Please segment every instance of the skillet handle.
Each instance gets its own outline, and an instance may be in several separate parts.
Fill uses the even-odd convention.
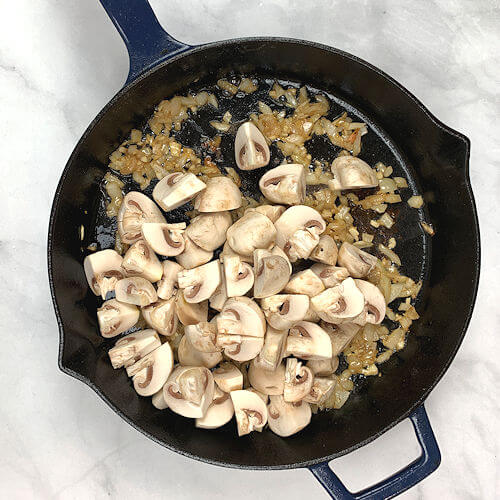
[[[339,500],[367,500],[375,499],[379,500],[393,498],[415,485],[436,470],[440,463],[441,459],[439,448],[423,405],[421,405],[409,417],[413,425],[418,440],[422,450],[421,456],[409,465],[392,476],[371,487],[355,493],[350,493],[337,476],[330,468],[328,462],[325,462],[309,467],[311,471],[327,491],[332,498]]]
[[[130,63],[129,72],[125,85],[137,78],[140,74],[162,60],[165,60],[192,47],[179,41],[168,34],[160,25],[150,5],[148,0],[99,0],[121,36],[128,50]]]

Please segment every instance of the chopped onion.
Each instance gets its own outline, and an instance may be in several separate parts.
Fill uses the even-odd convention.
[[[229,123],[213,121],[210,121],[210,125],[214,128],[219,131],[225,132],[229,130],[231,126]]]
[[[372,243],[375,236],[368,233],[362,233],[362,241],[369,243]]]
[[[217,86],[223,90],[224,90],[233,95],[237,93],[238,92],[238,88],[236,86],[224,79],[221,79],[217,81]]]
[[[422,222],[420,223],[425,232],[432,236],[435,234],[435,231],[431,225],[425,222]]]
[[[379,225],[382,225],[389,229],[394,225],[394,220],[391,218],[389,214],[385,213],[380,217],[380,218],[378,221]]]
[[[395,264],[399,266],[401,265],[401,261],[400,259],[394,251],[381,244],[379,244],[378,248],[380,252],[386,256]]]
[[[384,192],[388,192],[392,193],[397,190],[397,186],[395,181],[392,179],[388,178],[384,178],[379,181],[379,187],[380,191]]]
[[[223,115],[222,121],[226,123],[230,123],[232,116],[230,112],[229,111],[225,111],[227,112]]]
[[[422,207],[424,203],[423,200],[422,196],[418,196],[413,196],[409,198],[407,202],[410,207],[415,208],[417,209]]]
[[[396,241],[394,237],[390,238],[387,245],[389,249],[394,249],[396,246]]]

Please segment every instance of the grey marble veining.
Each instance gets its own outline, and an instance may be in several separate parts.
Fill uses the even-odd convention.
[[[0,303],[2,349],[0,355],[0,497],[12,499],[47,498],[80,499],[99,498],[262,498],[327,498],[321,487],[307,471],[253,472],[222,469],[195,462],[162,449],[125,424],[89,388],[57,371],[58,334],[48,291],[45,249],[48,216],[53,194],[62,169],[80,135],[98,111],[123,84],[128,66],[126,50],[97,0],[81,2],[54,0],[0,2],[0,106],[1,168],[0,271],[5,290]],[[436,116],[472,139],[471,176],[480,215],[483,251],[482,281],[472,324],[452,367],[431,395],[426,405],[444,457],[438,471],[402,498],[450,499],[493,498],[500,492],[499,457],[500,448],[499,333],[500,161],[498,117],[500,113],[500,6],[495,0],[379,1],[319,1],[274,0],[260,3],[238,0],[152,0],[161,22],[176,38],[193,44],[240,36],[263,35],[290,36],[329,44],[364,58],[392,75],[421,99]],[[406,421],[367,447],[334,462],[335,469],[351,489],[361,488],[404,465],[419,453],[410,425]]]

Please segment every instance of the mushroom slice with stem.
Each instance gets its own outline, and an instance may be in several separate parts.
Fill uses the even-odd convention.
[[[241,206],[242,202],[241,192],[234,182],[228,177],[224,176],[210,177],[206,183],[206,189],[195,197],[194,208],[200,212],[218,212],[237,209]]]
[[[303,319],[309,308],[309,297],[306,295],[300,295],[282,294],[264,298],[261,301],[261,307],[269,324],[274,328],[281,330],[288,329]]]
[[[178,283],[179,287],[183,292],[185,300],[189,303],[198,303],[210,298],[221,282],[221,278],[220,265],[218,261],[213,261],[195,268],[183,270],[178,273]]]
[[[207,263],[211,261],[213,256],[213,252],[204,250],[193,242],[188,236],[184,235],[185,248],[183,252],[175,257],[177,261],[183,268],[187,269],[191,269],[202,265]]]
[[[106,338],[114,337],[126,331],[134,326],[137,322],[139,318],[140,312],[136,306],[124,303],[122,303],[115,299],[111,299],[104,302],[101,307],[97,309],[97,317],[101,335]]]
[[[163,210],[167,212],[172,210],[186,203],[195,197],[199,193],[205,189],[206,185],[197,177],[191,173],[186,173],[176,172],[167,175],[157,183],[153,191],[153,197]]]
[[[118,233],[122,242],[128,244],[132,244],[139,240],[142,236],[141,229],[143,224],[148,222],[163,223],[167,223],[158,206],[147,196],[137,191],[133,191],[126,194],[122,201],[117,218]]]
[[[285,401],[291,403],[301,401],[311,390],[314,380],[314,376],[311,370],[303,365],[295,358],[287,358],[286,366],[284,390],[283,395]]]
[[[193,347],[199,351],[209,353],[219,352],[222,349],[216,345],[217,328],[215,322],[208,322],[204,321],[193,325],[187,325],[184,329],[185,335]]]
[[[225,287],[226,293],[228,297],[236,297],[245,295],[252,287],[254,283],[254,273],[251,265],[245,262],[242,262],[240,258],[236,256],[226,256],[223,260]]]
[[[213,368],[222,361],[222,356],[221,352],[203,352],[196,349],[190,342],[187,336],[184,335],[179,344],[177,352],[179,363],[184,366],[203,366],[207,368]]]
[[[340,247],[337,261],[339,265],[347,269],[350,275],[354,278],[362,278],[366,277],[376,264],[378,259],[369,253],[362,250],[349,243],[345,242]]]
[[[292,355],[304,359],[313,359],[317,360],[328,359],[332,358],[332,347],[330,338],[327,332],[318,325],[310,322],[302,321],[290,328],[289,334],[287,338],[286,349],[286,355]]]
[[[238,129],[235,140],[235,158],[237,166],[242,170],[252,170],[266,166],[270,160],[270,152],[265,138],[258,128],[252,122],[244,122]]]
[[[256,207],[247,208],[244,213],[245,214],[253,211],[258,212],[266,216],[274,223],[282,214],[285,210],[285,207],[281,205],[260,205]]]
[[[142,225],[141,231],[143,238],[154,251],[156,253],[163,256],[176,256],[182,253],[185,248],[185,243],[183,235],[185,227],[180,229],[177,224],[159,223],[146,223]]]
[[[146,279],[151,282],[156,282],[161,279],[163,272],[163,267],[156,255],[144,240],[140,239],[129,247],[123,258],[122,267],[128,277],[138,276]]]
[[[315,248],[311,253],[309,258],[314,261],[333,266],[337,263],[338,248],[334,240],[331,236],[327,235],[320,235],[319,242]]]
[[[162,261],[163,273],[161,280],[157,284],[157,294],[160,299],[168,300],[176,294],[178,288],[177,277],[179,272],[183,270],[183,267],[177,263],[169,260]]]
[[[272,202],[277,203],[281,203],[287,205],[299,205],[304,203],[306,192],[306,179],[304,166],[300,164],[283,164],[266,172],[261,178],[259,182],[259,187],[263,195]]]
[[[214,383],[212,373],[206,367],[187,367],[177,366],[171,374],[163,388],[163,394],[166,402],[171,410],[180,415],[189,418],[202,418],[206,413],[209,406],[213,402],[214,388]]]
[[[219,335],[227,335],[255,337],[261,338],[264,337],[266,325],[265,317],[261,309],[253,300],[246,297],[235,297],[227,300],[221,312],[217,317],[217,329]]]
[[[243,375],[241,371],[234,364],[230,362],[224,362],[212,372],[216,385],[223,391],[227,393],[237,390],[241,390],[243,387]]]
[[[184,297],[184,293],[180,292],[176,296],[175,302],[177,315],[180,322],[185,326],[207,321],[208,315],[208,301],[204,301],[199,303],[187,303]]]
[[[231,336],[223,335],[218,337],[218,342],[220,340],[220,344],[224,346],[224,354],[228,358],[241,363],[251,360],[258,356],[263,346],[264,340],[262,337],[237,336]]]
[[[223,245],[226,240],[226,233],[232,222],[232,218],[228,210],[214,213],[203,213],[193,218],[188,226],[186,230],[186,235],[198,246],[204,250],[208,251],[212,251]]]
[[[336,383],[335,378],[317,377],[315,376],[313,384],[311,389],[308,394],[304,397],[304,401],[310,403],[314,404],[321,405],[330,397],[335,389]]]
[[[271,254],[277,256],[283,257],[287,262],[289,267],[290,275],[293,271],[293,267],[287,255],[280,247],[275,245],[271,250]]]
[[[332,162],[331,169],[334,176],[333,180],[328,182],[330,189],[335,190],[359,189],[366,188],[378,187],[379,183],[375,172],[366,162],[356,157],[347,155],[338,157]]]
[[[209,299],[209,303],[211,308],[217,311],[221,311],[227,299],[228,299],[226,287],[223,267],[221,264],[221,282],[212,295]]]
[[[130,278],[125,278],[118,281],[115,287],[115,296],[118,301],[139,306],[146,306],[157,301],[158,297],[155,289],[151,282],[142,277],[128,277]]]
[[[310,269],[306,269],[292,275],[288,283],[284,288],[284,292],[291,294],[303,294],[312,297],[322,292],[325,288],[325,287],[321,279]]]
[[[270,396],[270,402],[267,407],[268,411],[268,422],[270,430],[279,436],[283,437],[287,437],[295,434],[306,427],[311,421],[312,412],[309,403],[302,401],[295,403],[290,403],[285,401],[282,395]]]
[[[326,288],[330,288],[339,284],[347,278],[349,277],[349,273],[347,269],[343,267],[339,267],[318,263],[311,266],[311,270],[320,278]]]
[[[131,366],[144,356],[161,346],[161,342],[156,331],[149,329],[134,332],[128,335],[123,337],[116,342],[114,347],[108,351],[109,358],[114,369]]]
[[[163,386],[161,389],[152,396],[152,403],[154,407],[160,410],[168,409],[168,405],[165,400],[163,394]]]
[[[288,282],[291,273],[290,264],[286,256],[274,255],[269,250],[257,249],[254,252],[254,268],[255,276],[253,293],[255,298],[265,298],[276,294],[283,290]]]
[[[256,393],[246,390],[237,390],[230,393],[234,408],[237,423],[238,435],[241,436],[248,434],[253,431],[257,431],[261,432],[264,426],[266,425],[268,417],[266,404]]]
[[[335,323],[342,323],[347,318],[351,319],[357,316],[362,312],[365,303],[363,295],[352,278],[347,278],[340,284],[328,289],[311,299],[311,305],[320,317],[322,319],[328,322]]]
[[[386,304],[384,296],[378,287],[367,281],[359,279],[354,279],[356,285],[363,295],[365,300],[365,305],[361,314],[353,320],[356,323],[363,324],[367,323],[376,324],[380,324],[384,319],[386,311]]]
[[[286,341],[288,334],[288,330],[277,330],[268,324],[263,346],[258,357],[256,359],[256,363],[260,365],[264,369],[272,371],[276,369],[283,359],[286,345]]]
[[[115,250],[109,249],[95,252],[85,257],[84,262],[84,271],[90,288],[95,295],[101,295],[102,299],[106,299],[107,293],[114,290],[117,282],[121,279],[125,277],[125,273],[122,267],[123,258]]]
[[[263,394],[274,395],[283,394],[285,375],[285,367],[284,363],[280,363],[275,370],[266,370],[253,358],[248,370],[248,378],[251,386]]]
[[[311,369],[314,375],[320,377],[333,375],[337,369],[339,364],[339,360],[337,356],[333,357],[328,359],[318,360],[311,360],[306,363],[306,366]],[[333,344],[332,346],[332,353],[333,351]]]
[[[195,427],[206,429],[213,429],[218,428],[228,423],[232,418],[234,414],[234,409],[230,394],[222,391],[217,387],[215,387],[214,392],[213,401],[209,406],[204,416],[196,419]]]
[[[275,240],[276,234],[276,230],[274,225],[270,219],[258,212],[254,211],[246,214],[234,223],[227,231],[227,240],[228,244],[236,253],[247,256],[253,255],[254,249],[267,249],[271,247]]]
[[[176,333],[178,324],[178,319],[175,310],[175,298],[173,297],[167,300],[160,300],[142,308],[142,313],[145,320],[148,325],[162,335],[170,337]]]
[[[342,353],[362,327],[353,323],[331,324],[324,322],[319,323],[325,331],[329,334],[332,345],[332,353],[334,357]]]

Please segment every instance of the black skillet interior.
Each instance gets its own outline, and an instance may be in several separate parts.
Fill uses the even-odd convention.
[[[83,380],[96,390],[116,411],[137,428],[165,446],[199,459],[223,465],[278,468],[303,465],[342,454],[372,439],[405,416],[422,401],[450,363],[460,343],[469,320],[477,286],[478,266],[478,233],[474,205],[467,178],[468,140],[445,128],[428,114],[425,109],[394,82],[351,56],[310,44],[279,40],[244,40],[210,45],[162,65],[120,93],[101,113],[82,139],[69,161],[56,195],[49,236],[49,267],[61,329],[60,365],[63,370]],[[317,415],[303,432],[285,440],[267,432],[238,439],[232,423],[216,431],[197,430],[191,422],[170,412],[160,412],[146,399],[136,395],[123,370],[113,371],[106,353],[113,342],[103,340],[98,333],[95,316],[97,301],[89,292],[82,269],[83,248],[96,241],[100,249],[113,246],[114,223],[106,218],[101,180],[107,166],[107,157],[127,135],[131,128],[141,128],[159,101],[177,94],[213,86],[217,78],[243,73],[260,78],[260,90],[257,94],[226,99],[218,90],[219,111],[206,107],[195,121],[189,120],[177,136],[183,144],[199,149],[203,138],[216,135],[207,121],[218,118],[229,109],[236,124],[256,109],[257,100],[270,101],[266,94],[276,74],[282,80],[308,85],[312,94],[318,89],[332,100],[331,118],[345,111],[369,125],[369,134],[363,138],[361,157],[371,164],[380,161],[393,166],[395,174],[408,179],[411,188],[402,192],[404,200],[417,192],[424,195],[427,209],[418,211],[401,204],[398,223],[394,229],[404,273],[425,283],[418,306],[421,319],[413,325],[406,348],[382,366],[383,376],[357,380],[356,390],[342,409]],[[318,136],[307,145],[314,159],[332,160],[338,151]],[[220,156],[213,158],[220,166],[233,166],[231,130],[223,139]],[[257,171],[243,175],[243,191],[255,197],[258,193],[257,180],[261,173]],[[421,229],[419,220],[431,221],[436,230],[431,249],[430,238]],[[272,167],[281,162],[281,156],[273,149]],[[82,243],[79,238],[79,225],[84,225],[86,237]],[[177,210],[168,220],[181,220],[184,214]],[[138,187],[126,178],[128,191]]]

